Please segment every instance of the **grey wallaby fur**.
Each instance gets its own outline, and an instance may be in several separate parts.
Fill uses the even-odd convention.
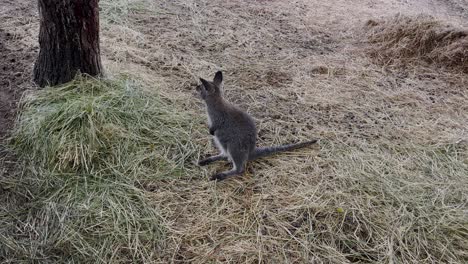
[[[210,180],[223,180],[229,177],[243,174],[248,161],[259,158],[279,152],[292,150],[308,146],[317,142],[317,140],[313,140],[301,143],[270,147],[256,147],[257,130],[253,119],[245,112],[223,99],[222,95],[223,77],[222,72],[218,71],[215,75],[213,82],[200,78],[201,84],[195,88],[205,103],[208,116],[209,131],[214,137],[215,144],[221,153],[199,161],[198,165],[203,166],[218,160],[227,160],[231,161],[233,165],[233,169],[228,171],[218,173],[212,176]]]

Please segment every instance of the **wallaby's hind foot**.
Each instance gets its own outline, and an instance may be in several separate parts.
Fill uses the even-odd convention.
[[[225,172],[221,172],[216,174],[211,177],[211,180],[214,180],[221,181],[233,176],[240,175],[244,174],[246,164],[248,160],[248,153],[240,150],[236,148],[232,148],[234,149],[228,153],[232,161],[233,167],[234,168],[230,170]]]
[[[213,156],[212,156],[199,161],[198,164],[199,166],[203,166],[207,165],[216,161],[223,160],[227,160],[227,157],[221,154]]]
[[[240,175],[242,175],[244,172],[244,170],[240,170],[232,169],[232,170],[224,172],[221,172],[213,175],[210,179],[211,180],[220,181],[224,180],[233,176]]]

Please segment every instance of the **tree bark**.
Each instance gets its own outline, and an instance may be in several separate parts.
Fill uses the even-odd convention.
[[[78,72],[85,73],[94,76],[100,75],[102,68],[100,55],[99,32],[99,17],[98,0],[38,0],[40,16],[40,28],[39,37],[40,51],[34,67],[34,80],[39,86],[43,87],[47,85],[55,85],[67,82],[73,79]]]

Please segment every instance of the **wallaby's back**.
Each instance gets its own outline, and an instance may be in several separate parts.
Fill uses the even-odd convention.
[[[215,128],[214,135],[224,148],[226,150],[227,148],[236,149],[250,153],[254,151],[256,142],[257,132],[254,120],[246,113],[226,101],[222,100],[215,105],[217,106],[209,106],[208,111],[213,127]]]

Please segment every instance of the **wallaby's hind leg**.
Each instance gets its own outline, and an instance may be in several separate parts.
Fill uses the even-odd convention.
[[[204,166],[216,161],[221,160],[227,160],[227,156],[223,155],[224,154],[220,154],[218,155],[212,156],[204,159],[198,162],[199,167],[200,166]]]
[[[220,181],[235,175],[240,175],[244,173],[246,164],[248,160],[248,153],[246,152],[237,151],[237,153],[230,152],[229,155],[233,165],[233,169],[229,170],[230,171],[221,172],[216,174],[211,177],[211,180],[215,180]]]

